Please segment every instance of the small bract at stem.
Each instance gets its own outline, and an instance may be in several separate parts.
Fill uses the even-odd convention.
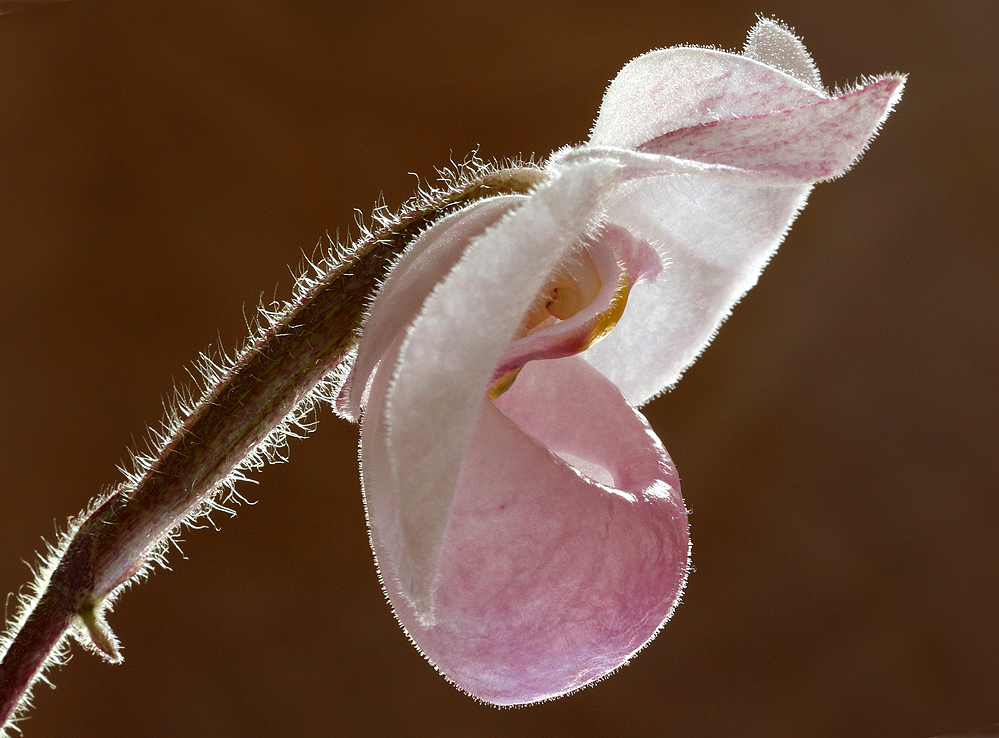
[[[345,255],[329,257],[325,272],[300,282],[294,298],[276,313],[266,316],[262,327],[227,369],[222,369],[186,415],[169,424],[157,454],[141,465],[141,474],[94,502],[75,522],[41,567],[31,592],[0,643],[0,736],[6,735],[47,664],[58,661],[69,633],[111,662],[121,661],[117,640],[103,618],[120,589],[148,571],[149,562],[161,557],[167,543],[180,526],[210,511],[219,492],[241,477],[242,470],[259,466],[289,432],[287,424],[301,419],[331,377],[351,354],[366,307],[390,265],[407,244],[434,221],[474,201],[496,195],[529,192],[547,176],[534,165],[496,167],[477,165],[446,180],[442,188],[418,195],[393,216],[380,215],[376,226],[357,239]]]

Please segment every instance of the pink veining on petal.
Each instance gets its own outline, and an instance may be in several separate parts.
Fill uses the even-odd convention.
[[[801,80],[760,62],[740,55],[708,49],[680,47],[651,52],[628,62],[608,88],[590,137],[590,145],[632,148],[671,131],[729,118],[766,114],[808,105],[823,99],[825,95]]]
[[[386,590],[401,622],[428,659],[461,688],[494,704],[522,704],[550,698],[577,689],[617,668],[654,636],[676,605],[686,579],[689,543],[686,518],[674,465],[643,417],[627,404],[615,387],[578,357],[527,364],[514,387],[495,404],[485,400],[463,463],[435,577],[435,624],[422,624],[410,600],[404,595],[392,566],[398,523],[377,498],[392,493],[364,475],[374,545]],[[577,459],[584,470],[613,481],[613,486],[601,485],[562,458]]]
[[[639,151],[666,155],[712,164],[722,164],[765,174],[781,175],[807,184],[840,175],[858,158],[900,95],[904,80],[898,77],[888,77],[843,95],[800,108],[745,118],[724,120],[672,131],[639,146]]]

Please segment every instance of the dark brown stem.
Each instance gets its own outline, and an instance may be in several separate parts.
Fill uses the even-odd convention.
[[[483,174],[401,214],[357,243],[350,257],[305,293],[278,323],[260,335],[233,368],[182,423],[179,429],[166,443],[151,466],[133,489],[122,488],[111,495],[80,525],[41,595],[0,662],[0,732],[12,718],[49,656],[58,648],[68,630],[75,626],[89,632],[91,644],[113,661],[119,660],[115,639],[102,623],[101,604],[141,569],[151,551],[216,492],[217,488],[350,352],[367,304],[395,255],[432,221],[472,201],[499,194],[528,192],[545,178],[544,172],[532,167],[517,167]]]

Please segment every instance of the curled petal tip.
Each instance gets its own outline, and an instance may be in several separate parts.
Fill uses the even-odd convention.
[[[777,69],[807,84],[819,92],[825,94],[818,69],[803,43],[787,25],[776,19],[760,17],[757,23],[749,32],[743,53],[747,58],[754,59]]]

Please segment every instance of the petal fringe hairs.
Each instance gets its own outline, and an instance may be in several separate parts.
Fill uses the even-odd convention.
[[[901,95],[905,76],[888,74],[830,94],[801,41],[781,22],[761,18],[740,54],[686,46],[650,52],[628,63],[608,88],[587,143],[557,151],[545,162],[465,163],[391,216],[382,205],[349,247],[335,246],[317,262],[308,262],[288,303],[261,307],[250,340],[235,356],[206,354],[195,364],[202,381],[195,392],[178,391],[159,430],[150,431],[149,453],[134,453],[124,482],[94,500],[47,551],[0,644],[0,737],[11,728],[45,667],[65,657],[67,634],[111,661],[120,661],[119,645],[104,620],[116,595],[164,560],[179,530],[240,499],[234,485],[266,462],[284,460],[286,439],[307,435],[316,402],[331,402],[339,415],[361,424],[361,472],[372,545],[385,593],[410,640],[447,679],[473,696],[496,705],[526,704],[564,695],[606,677],[652,640],[678,604],[688,573],[690,540],[676,467],[637,408],[673,385],[713,338],[724,319],[772,257],[815,183],[840,176],[859,158]]]

